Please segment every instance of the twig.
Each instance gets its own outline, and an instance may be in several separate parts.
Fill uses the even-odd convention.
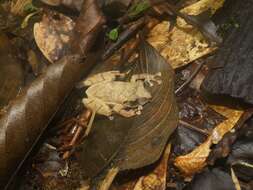
[[[82,131],[83,131],[84,127],[86,127],[88,123],[88,118],[90,117],[91,113],[89,110],[86,110],[85,112],[81,114],[76,125],[78,125],[78,127],[73,137],[68,146],[72,147],[71,149],[63,154],[63,159],[65,159],[69,158],[69,157],[73,151],[73,147],[77,142],[80,136]],[[75,125],[74,127],[76,127]]]
[[[179,123],[184,126],[186,126],[186,127],[198,132],[206,136],[210,136],[210,133],[208,131],[201,129],[197,127],[182,120],[179,120]]]
[[[176,95],[181,91],[189,84],[191,83],[191,82],[196,76],[198,74],[202,67],[205,63],[204,61],[200,62],[199,64],[192,74],[180,87],[175,90],[175,93]]]
[[[112,183],[119,171],[119,168],[117,167],[115,168],[111,168],[107,173],[105,178],[99,185],[98,189],[101,190],[108,190],[110,187]]]

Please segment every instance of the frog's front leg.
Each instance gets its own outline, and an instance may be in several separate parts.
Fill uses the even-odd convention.
[[[136,82],[138,80],[144,80],[151,86],[153,86],[153,83],[151,81],[157,82],[160,85],[162,82],[161,78],[160,80],[161,74],[161,72],[159,72],[155,74],[149,74],[145,73],[141,74],[136,74],[131,77],[131,82]]]
[[[126,110],[124,105],[118,104],[117,104],[113,106],[113,111],[124,117],[131,117],[136,115],[140,115],[141,113],[142,112],[138,109],[132,109]]]
[[[82,100],[84,105],[84,106],[93,111],[97,113],[98,114],[108,116],[108,117],[112,115],[112,109],[103,101],[97,98],[93,97],[88,97],[90,98],[85,98]]]

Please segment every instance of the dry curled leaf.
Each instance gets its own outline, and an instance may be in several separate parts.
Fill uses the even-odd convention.
[[[239,120],[243,113],[243,111],[237,110],[233,110],[229,109],[229,111],[223,108],[224,113],[225,112],[230,112],[230,115],[226,114],[227,117],[228,115],[228,119],[219,124],[218,126],[214,128],[211,134],[207,139],[206,141],[196,148],[191,152],[187,154],[182,156],[178,156],[175,160],[174,163],[180,170],[186,176],[191,176],[196,173],[201,171],[207,164],[207,159],[211,151],[211,147],[213,144],[217,144],[223,137],[224,135],[232,130],[235,125]]]
[[[163,21],[152,29],[149,34],[148,41],[160,52],[162,56],[166,58],[172,66],[173,68],[177,68],[185,65],[199,58],[212,52],[217,48],[211,46],[206,40],[201,33],[197,28],[193,28],[191,25],[185,24],[179,24],[179,26],[175,26],[171,31],[169,31],[170,23],[171,22]],[[218,4],[213,3],[213,0],[202,0],[183,9],[183,13],[198,15],[204,11],[210,9],[208,8],[213,8],[213,14],[223,4],[223,0],[215,2]],[[183,20],[184,23],[186,22]]]

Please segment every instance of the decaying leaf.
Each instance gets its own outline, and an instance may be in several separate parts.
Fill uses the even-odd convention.
[[[34,37],[37,44],[39,48],[45,57],[52,63],[58,60],[69,51],[70,45],[70,40],[73,33],[74,26],[75,26],[74,22],[70,18],[59,13],[57,13],[49,12],[43,16],[42,21],[39,22],[34,24]]]
[[[228,119],[219,124],[218,126],[214,128],[211,135],[209,136],[205,142],[196,148],[191,152],[190,153],[176,158],[174,163],[186,176],[190,176],[202,170],[207,164],[207,157],[208,157],[211,150],[211,145],[216,144],[220,141],[225,134],[232,130],[235,125],[243,114],[243,111],[239,110],[231,110],[230,108],[228,112],[225,108],[220,108],[220,110],[225,110],[224,112]],[[229,115],[226,113],[230,112],[230,114]]]
[[[253,18],[249,15],[253,15],[253,3],[249,0],[243,1],[235,1],[232,3],[230,3],[230,12],[224,16],[225,20],[224,24],[228,24],[229,20],[234,17],[238,26],[236,27],[231,26],[229,30],[225,31],[224,30],[226,38],[222,46],[217,53],[212,61],[213,63],[210,68],[209,72],[201,86],[202,91],[209,95],[209,97],[213,97],[216,95],[224,95],[232,97],[237,99],[241,99],[246,102],[252,104],[253,102],[252,90],[251,86],[252,82],[253,71],[252,58],[251,56],[253,52],[251,46],[253,39],[252,33],[247,32],[252,30],[253,22]]]
[[[148,68],[148,73],[153,73],[162,72],[162,85],[156,85],[150,89],[153,98],[151,102],[145,105],[141,115],[129,118],[125,118],[115,115],[115,119],[111,121],[107,118],[103,117],[99,117],[94,121],[94,125],[89,136],[82,146],[83,150],[81,154],[81,163],[85,174],[92,177],[96,175],[113,159],[115,163],[114,167],[118,167],[120,170],[133,169],[142,167],[155,162],[160,158],[166,143],[170,135],[176,127],[178,119],[178,112],[175,104],[174,91],[174,81],[173,79],[174,73],[172,69],[153,47],[146,43],[143,44],[141,52],[141,60],[145,62],[144,68]],[[143,73],[145,70],[136,71],[134,71]]]
[[[0,33],[0,109],[7,105],[8,105],[9,101],[16,97],[16,96],[21,89],[21,88],[24,84],[25,77],[24,72],[24,70],[21,64],[17,59],[15,56],[14,52],[12,52],[12,47],[9,40],[6,35]]]
[[[191,25],[185,24],[180,24],[176,26],[170,32],[169,29],[170,23],[166,21],[163,21],[152,29],[149,35],[148,41],[160,52],[162,56],[166,58],[169,61],[173,68],[177,68],[187,64],[197,59],[214,51],[216,48],[211,46],[206,40],[198,29],[192,27]],[[183,13],[189,14],[198,15],[204,11],[212,7],[212,14],[219,8],[220,8],[224,1],[223,0],[214,2],[213,0],[202,0],[183,9]],[[184,23],[186,22],[183,20]]]

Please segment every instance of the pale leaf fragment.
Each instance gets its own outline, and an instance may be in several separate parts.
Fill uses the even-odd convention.
[[[207,163],[206,164],[207,157],[208,157],[211,150],[210,148],[213,144],[217,144],[222,139],[225,134],[231,131],[242,115],[243,111],[239,110],[235,110],[222,108],[221,107],[218,109],[223,110],[224,115],[226,115],[228,119],[224,121],[214,128],[214,129],[211,134],[204,143],[203,143],[196,148],[191,152],[188,154],[182,156],[178,156],[175,160],[174,163],[180,170],[186,176],[191,176],[200,171],[205,167]]]
[[[52,63],[54,63],[65,55],[69,49],[69,47],[70,41],[75,24],[72,20],[72,19],[59,13],[60,14],[54,13],[48,13],[43,16],[42,21],[34,24],[34,37],[37,45],[45,57]]]
[[[182,9],[180,12],[185,13],[189,15],[197,15],[204,12],[208,10],[211,10],[212,15],[213,14],[219,9],[222,7],[225,1],[226,0],[201,0],[193,4]],[[177,18],[177,25],[181,27],[193,28],[192,27],[192,26],[186,23],[184,19],[180,18]]]
[[[211,46],[206,40],[198,29],[193,27],[189,25],[182,19],[178,19],[177,26],[174,27],[172,31],[169,31],[169,27],[170,23],[168,21],[164,21],[155,26],[150,32],[148,37],[148,41],[161,53],[161,55],[167,59],[174,69],[181,67],[199,58],[212,52],[217,48]],[[209,9],[211,9],[212,14],[213,13],[224,4],[224,0],[201,0],[181,10],[183,12],[190,15],[197,15]]]
[[[232,167],[231,169],[231,174],[232,180],[235,186],[236,190],[241,190],[240,184],[238,179],[237,176],[236,176],[234,171]]]

